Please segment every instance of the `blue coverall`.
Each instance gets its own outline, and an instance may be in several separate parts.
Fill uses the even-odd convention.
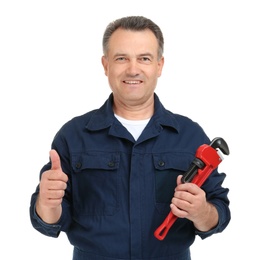
[[[193,223],[185,218],[177,219],[164,240],[160,241],[154,236],[154,232],[170,211],[170,205],[176,185],[177,176],[187,170],[195,157],[195,152],[200,145],[210,143],[209,139],[201,127],[190,119],[166,110],[159,100],[158,96],[154,94],[155,103],[154,114],[136,142],[132,136],[115,117],[113,111],[113,97],[112,93],[100,109],[93,110],[83,115],[74,118],[62,126],[54,138],[52,146],[59,154],[63,171],[67,174],[69,179],[62,205],[63,209],[61,219],[56,223],[51,225],[43,222],[36,213],[35,204],[39,189],[39,185],[31,196],[30,214],[33,227],[47,236],[58,237],[61,231],[66,233],[70,242],[74,247],[74,260],[88,259],[93,260],[141,259],[150,260],[190,260],[190,248],[197,234],[203,239],[215,233],[223,232],[230,220],[230,215],[228,193],[230,189],[221,187],[226,175],[215,170],[207,180],[202,187],[206,193],[207,200],[216,206],[219,216],[219,223],[214,229],[207,232],[200,232],[194,228]],[[42,169],[40,174],[52,167],[49,161]]]

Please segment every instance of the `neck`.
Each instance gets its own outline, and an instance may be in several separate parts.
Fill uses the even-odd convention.
[[[116,101],[114,101],[114,104],[113,109],[115,114],[123,118],[130,120],[140,120],[147,119],[151,118],[154,112],[154,102],[152,98],[151,102],[147,102],[141,105],[140,104],[136,105],[130,105],[126,104]]]

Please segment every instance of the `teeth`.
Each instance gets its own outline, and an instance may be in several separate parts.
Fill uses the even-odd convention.
[[[125,83],[130,84],[139,84],[141,82],[139,81],[125,81]]]

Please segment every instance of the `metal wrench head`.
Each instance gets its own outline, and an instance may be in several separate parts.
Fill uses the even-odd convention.
[[[229,152],[229,148],[227,144],[224,139],[220,137],[215,137],[217,138],[214,138],[210,144],[210,146],[214,148],[215,149],[220,149],[225,155],[229,155],[230,151]]]

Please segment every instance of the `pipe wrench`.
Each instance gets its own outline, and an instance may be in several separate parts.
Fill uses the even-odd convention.
[[[195,157],[190,166],[188,170],[183,174],[182,179],[182,183],[190,182],[194,183],[198,186],[201,187],[206,180],[214,169],[216,169],[223,159],[222,153],[229,156],[229,148],[225,140],[219,137],[215,137],[211,142],[210,145],[204,144],[197,149]],[[171,210],[161,225],[155,230],[154,235],[157,239],[162,240],[165,238],[169,230],[178,217],[174,215]]]

